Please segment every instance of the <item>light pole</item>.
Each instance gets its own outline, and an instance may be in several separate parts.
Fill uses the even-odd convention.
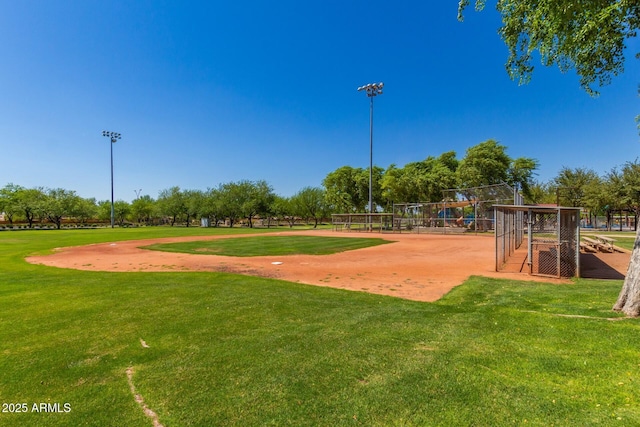
[[[369,185],[369,213],[372,214],[373,212],[372,187],[372,162],[373,140],[373,98],[378,95],[383,93],[382,92],[384,84],[381,82],[379,83],[375,83],[369,84],[362,86],[357,89],[359,91],[364,91],[370,99],[370,150]]]
[[[114,228],[115,219],[114,208],[114,191],[113,168],[113,145],[117,140],[121,138],[121,134],[116,132],[102,131],[102,136],[110,138],[111,158],[111,228]]]

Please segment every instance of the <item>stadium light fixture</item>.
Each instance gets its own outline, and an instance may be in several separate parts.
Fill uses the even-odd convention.
[[[116,132],[103,131],[102,136],[110,138],[111,158],[111,228],[114,228],[115,221],[114,206],[114,180],[113,175],[114,177],[113,170],[113,145],[117,140],[121,138],[121,134]]]
[[[373,83],[358,87],[357,91],[364,91],[370,99],[370,150],[369,185],[369,214],[373,213],[372,186],[373,182],[372,175],[372,163],[373,141],[373,98],[378,95],[382,94],[383,92],[384,83],[380,82],[381,83]]]

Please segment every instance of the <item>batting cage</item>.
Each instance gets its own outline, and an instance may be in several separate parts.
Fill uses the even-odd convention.
[[[580,255],[580,208],[529,206],[495,205],[495,228],[496,250],[495,254],[496,266],[496,271],[512,271],[527,272],[533,275],[560,277],[579,277],[580,271],[579,259]]]

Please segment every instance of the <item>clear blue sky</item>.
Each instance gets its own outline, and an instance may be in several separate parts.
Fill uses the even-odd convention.
[[[356,87],[369,83],[385,82],[385,93],[374,100],[374,164],[387,168],[392,162],[400,166],[454,149],[461,159],[467,148],[491,138],[507,146],[510,157],[531,156],[541,163],[537,179],[546,181],[554,177],[562,166],[591,168],[602,174],[640,155],[640,138],[633,118],[640,112],[640,61],[633,58],[640,45],[637,39],[630,41],[625,73],[601,90],[600,98],[591,98],[579,87],[577,75],[537,64],[531,84],[522,87],[510,80],[503,67],[508,53],[497,33],[500,21],[491,1],[484,12],[467,11],[465,23],[457,22],[457,1],[250,1],[98,1],[3,1],[0,25],[0,187],[10,182],[27,187],[65,188],[99,200],[110,199],[109,142],[101,130],[118,131],[123,137],[114,147],[115,199],[132,200],[139,189],[155,198],[160,190],[177,185],[184,189],[206,189],[228,181],[265,179],[279,195],[289,196],[305,186],[320,186],[325,175],[341,166],[369,167],[369,101]]]

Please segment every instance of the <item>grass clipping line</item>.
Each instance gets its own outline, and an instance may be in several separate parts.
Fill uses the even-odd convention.
[[[134,387],[133,381],[134,367],[128,367],[126,371],[127,378],[131,393],[133,394],[135,400],[139,405],[142,409],[145,415],[150,418],[153,422],[153,427],[164,427],[159,421],[158,415],[146,405],[142,396],[136,392],[135,385]],[[140,337],[140,341],[143,348],[149,348],[146,342]]]
[[[163,427],[163,425],[159,422],[158,415],[145,404],[142,396],[136,393],[135,387],[133,383],[133,377],[134,371],[133,367],[128,367],[126,371],[129,386],[135,400],[143,410],[144,414],[148,417],[152,419],[154,427]]]

